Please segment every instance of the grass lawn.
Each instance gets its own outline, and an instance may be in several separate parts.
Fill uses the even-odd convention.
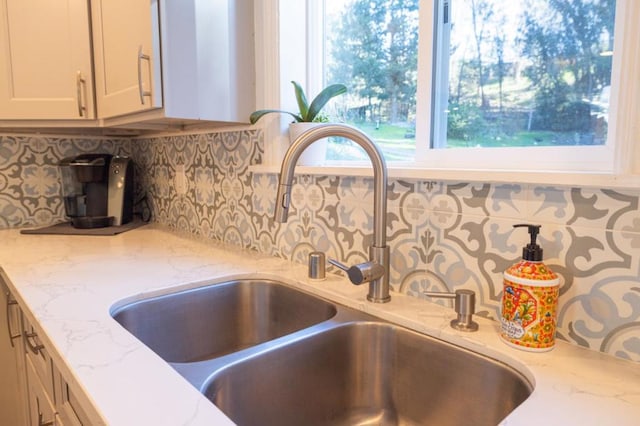
[[[415,150],[415,135],[409,138],[405,136],[409,130],[413,133],[413,129],[397,125],[381,124],[376,128],[375,123],[348,123],[360,129],[370,137],[380,148],[383,152],[387,160],[392,161],[412,160]],[[345,140],[339,140],[339,138],[331,138],[331,142],[328,147],[327,159],[332,160],[367,160],[366,154],[361,148],[351,141]]]
[[[574,132],[527,131],[522,131],[510,136],[505,136],[497,138],[489,136],[476,138],[472,140],[448,139],[447,143],[448,147],[521,147],[544,146],[567,146],[583,144],[579,136]]]
[[[519,147],[580,145],[580,138],[573,132],[564,133],[545,131],[523,131],[509,136],[496,137],[488,135],[471,140],[453,139],[448,139],[446,147],[453,148],[484,147]],[[415,137],[405,137],[411,129],[405,126],[385,124],[380,124],[377,129],[375,123],[355,123],[354,125],[363,131],[377,143],[388,161],[410,161],[414,158],[415,148]],[[353,142],[336,138],[331,138],[327,156],[328,160],[367,160],[366,153]]]

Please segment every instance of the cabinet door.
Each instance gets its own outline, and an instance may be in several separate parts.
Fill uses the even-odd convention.
[[[0,119],[63,119],[94,118],[93,89],[88,7],[86,0],[61,0],[55,1],[29,0],[0,0]]]
[[[91,2],[93,33],[96,88],[96,94],[99,118],[105,118],[162,107],[162,94],[160,88],[160,66],[158,12],[157,0],[97,0]]]
[[[0,376],[2,380],[0,387],[0,425],[26,425],[27,408],[26,399],[26,379],[24,365],[19,307],[10,294],[0,275],[0,321],[2,325],[0,329]]]
[[[58,417],[58,423],[67,426],[76,426],[91,425],[92,423],[82,406],[75,393],[68,384],[62,375],[56,370],[54,365],[54,377],[56,382],[55,389],[55,404]]]
[[[27,359],[26,365],[29,396],[30,418],[30,425],[39,426],[53,426],[58,424],[55,409],[52,400],[52,395],[49,395],[40,381],[30,361]]]

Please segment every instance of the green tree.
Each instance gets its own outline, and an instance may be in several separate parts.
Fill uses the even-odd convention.
[[[485,95],[484,89],[486,82],[486,73],[484,60],[484,48],[488,38],[490,39],[490,30],[494,13],[493,4],[491,0],[470,0],[469,5],[471,9],[472,25],[476,51],[476,55],[478,74],[478,94],[482,108],[489,108],[488,101]]]
[[[415,106],[416,78],[412,75],[417,69],[417,57],[418,41],[417,20],[418,0],[396,0],[388,2],[388,19],[387,30],[388,46],[386,54],[386,66],[385,72],[387,79],[385,94],[389,102],[389,122],[407,121],[407,112]]]
[[[384,64],[384,55],[380,48],[382,41],[384,20],[386,12],[385,4],[387,0],[373,0],[371,1],[356,1],[351,5],[346,7],[336,25],[337,31],[330,35],[332,48],[332,61],[329,66],[328,80],[342,82],[347,85],[349,93],[357,96],[366,102],[366,109],[371,113],[375,102],[382,93],[385,85],[385,78],[381,64]]]
[[[537,0],[524,14],[522,30],[522,54],[533,63],[526,71],[527,77],[531,80],[536,91],[536,114],[535,127],[548,130],[588,132],[590,128],[590,106],[584,100],[591,100],[606,86],[610,85],[611,65],[611,57],[602,55],[602,51],[610,51],[612,47],[615,4],[615,0]]]
[[[504,33],[500,32],[496,32],[494,38],[495,54],[497,62],[496,65],[496,70],[499,88],[498,93],[498,98],[500,117],[502,120],[502,115],[504,111],[504,107],[503,103],[504,99],[504,94],[503,87],[506,74],[506,65],[504,60],[505,54],[505,47],[506,37]],[[504,17],[498,21],[500,27],[504,27],[505,23]]]
[[[331,39],[333,48],[331,54],[333,61],[329,67],[329,80],[344,82],[349,88],[349,93],[357,95],[366,105],[369,118],[391,121],[407,120],[409,111],[415,108],[418,26],[418,0],[353,0],[341,14],[337,28]],[[385,117],[379,117],[373,114],[374,105],[381,105]]]

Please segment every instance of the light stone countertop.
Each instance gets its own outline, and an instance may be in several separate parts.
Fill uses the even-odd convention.
[[[304,290],[506,362],[522,372],[535,386],[533,394],[503,421],[503,425],[640,425],[640,368],[638,364],[560,342],[552,352],[530,353],[510,348],[499,340],[498,323],[475,317],[481,329],[475,333],[457,332],[448,326],[455,314],[452,309],[422,300],[393,293],[389,304],[372,304],[365,301],[367,286],[354,287],[344,277],[329,275],[326,281],[314,282],[306,279],[306,266],[178,234],[156,225],[147,226],[111,237],[21,235],[18,230],[0,230],[0,263],[11,289],[28,319],[35,323],[39,335],[51,353],[52,358],[71,385],[84,391],[79,400],[95,409],[90,414],[96,424],[123,425],[221,425],[233,423],[165,362],[116,323],[109,314],[112,307],[141,298],[240,277],[276,278]]]

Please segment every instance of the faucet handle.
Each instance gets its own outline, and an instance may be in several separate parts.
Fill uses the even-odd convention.
[[[426,291],[422,293],[429,297],[455,299],[454,309],[458,317],[450,322],[451,327],[460,331],[470,332],[477,331],[479,327],[477,323],[473,321],[472,317],[475,312],[475,291],[464,289],[459,289],[452,293],[450,292],[434,292]]]
[[[383,276],[385,271],[385,268],[377,263],[373,262],[367,262],[358,264],[350,267],[334,259],[328,259],[328,262],[333,265],[346,272],[349,278],[353,284],[358,285],[368,282],[370,282]]]

